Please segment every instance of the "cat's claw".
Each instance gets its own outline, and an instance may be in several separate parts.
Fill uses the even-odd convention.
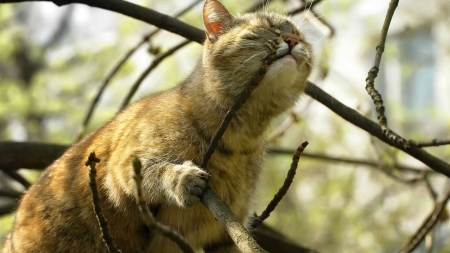
[[[190,161],[186,161],[181,165],[177,165],[173,168],[178,174],[177,178],[174,181],[174,186],[173,190],[174,192],[174,197],[178,205],[182,207],[187,207],[191,206],[199,201],[202,194],[209,180],[210,175],[205,171],[201,169],[195,165]]]

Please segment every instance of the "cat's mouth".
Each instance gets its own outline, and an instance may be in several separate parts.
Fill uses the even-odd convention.
[[[286,59],[291,59],[295,61],[296,63],[297,61],[297,59],[288,51],[286,52],[282,52],[281,54],[277,54],[275,60]]]
[[[284,50],[279,50],[276,55],[276,58],[275,59],[277,60],[285,58],[291,58],[295,60],[296,61],[297,61],[295,57],[291,53],[289,49],[282,49]]]

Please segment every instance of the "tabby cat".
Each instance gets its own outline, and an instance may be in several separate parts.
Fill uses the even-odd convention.
[[[298,28],[287,16],[274,13],[250,13],[234,16],[217,0],[206,0],[203,9],[203,18],[207,38],[204,44],[203,56],[191,75],[177,87],[167,91],[151,95],[127,107],[104,126],[67,150],[65,154],[44,171],[38,180],[24,195],[17,210],[14,226],[4,245],[3,252],[107,252],[93,209],[88,179],[88,170],[84,164],[90,152],[94,151],[101,161],[97,166],[97,180],[101,201],[114,241],[123,252],[180,252],[178,246],[160,234],[147,228],[142,221],[136,203],[136,191],[131,160],[135,155],[141,159],[143,166],[143,191],[157,220],[179,232],[195,250],[209,252],[239,252],[223,228],[198,200],[208,182],[220,198],[224,200],[239,219],[245,224],[249,215],[249,206],[260,174],[264,148],[264,133],[271,119],[295,104],[303,90],[311,70],[312,58],[312,48]],[[205,171],[197,166],[227,111],[263,65],[264,60],[274,53],[277,59],[269,67],[263,79],[231,122],[210,161]]]

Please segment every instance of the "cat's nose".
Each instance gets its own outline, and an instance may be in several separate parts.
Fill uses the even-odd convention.
[[[292,49],[299,43],[299,40],[298,39],[294,37],[289,35],[285,35],[284,37],[284,41],[288,44],[289,48]]]

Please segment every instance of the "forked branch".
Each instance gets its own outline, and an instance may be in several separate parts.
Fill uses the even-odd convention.
[[[158,222],[154,217],[150,210],[149,211],[148,203],[143,194],[142,185],[142,179],[141,170],[142,166],[140,161],[136,156],[132,162],[134,170],[134,179],[136,184],[137,196],[138,208],[140,212],[144,222],[150,230],[156,230],[177,244],[183,252],[188,253],[194,253],[193,249],[181,235],[169,227]]]
[[[400,253],[408,253],[414,250],[425,237],[439,221],[443,212],[445,212],[445,208],[447,204],[450,199],[450,191],[448,191],[442,201],[437,202],[433,210],[414,234],[403,249],[400,250]]]
[[[276,194],[265,210],[259,216],[255,216],[253,222],[249,225],[254,229],[260,225],[265,219],[269,217],[271,212],[275,209],[278,204],[287,192],[289,188],[293,181],[294,176],[295,176],[301,154],[302,154],[309,142],[305,141],[297,148],[293,156],[291,165],[286,178],[282,186]]]
[[[377,117],[382,131],[386,136],[389,139],[397,145],[401,146],[406,149],[410,147],[408,141],[391,130],[387,126],[387,119],[384,113],[385,111],[381,94],[375,89],[374,85],[374,81],[377,76],[383,52],[384,52],[385,44],[387,35],[392,18],[396,8],[398,5],[399,0],[391,0],[382,29],[379,42],[376,48],[376,55],[373,66],[368,73],[368,77],[366,79],[366,90],[373,100],[376,107]]]
[[[110,233],[108,224],[103,212],[102,208],[100,204],[100,199],[97,187],[96,178],[96,163],[100,163],[100,159],[96,157],[93,151],[89,156],[87,162],[86,160],[85,166],[89,166],[89,184],[93,201],[92,201],[95,214],[100,226],[102,238],[108,248],[109,252],[116,253],[120,253],[121,251],[114,242],[111,234]]]

